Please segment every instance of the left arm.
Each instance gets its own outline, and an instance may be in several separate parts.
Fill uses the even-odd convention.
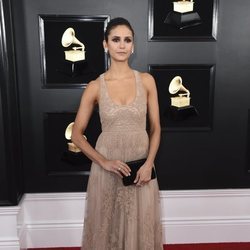
[[[142,80],[147,96],[147,107],[149,119],[149,124],[150,128],[149,135],[149,150],[146,162],[144,164],[139,170],[137,173],[137,178],[136,176],[135,182],[139,186],[151,180],[151,174],[154,162],[155,157],[159,147],[161,134],[160,120],[159,115],[159,110],[157,90],[154,78],[149,74],[147,73],[143,73],[142,76]]]

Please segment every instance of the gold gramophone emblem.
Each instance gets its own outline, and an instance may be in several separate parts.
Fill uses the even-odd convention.
[[[171,25],[181,30],[182,29],[188,28],[194,26],[200,25],[202,22],[201,18],[197,11],[194,10],[194,4],[195,4],[193,0],[181,0],[177,1],[173,1],[173,9],[167,13],[167,15],[164,21],[164,23]]]
[[[194,8],[194,4],[193,0],[181,0],[183,1],[179,1],[173,2],[173,10],[177,12],[182,13],[192,12]]]
[[[71,140],[72,131],[74,123],[75,122],[71,122],[67,127],[65,131],[65,137],[66,139],[71,141],[71,142],[66,143],[68,144],[68,150],[72,152],[78,153],[81,152],[81,151]],[[87,138],[84,134],[83,136],[86,141],[87,139]]]
[[[84,44],[77,39],[75,35],[75,31],[74,29],[70,27],[71,28],[67,28],[63,34],[61,41],[63,47],[68,47],[73,44],[77,44],[79,46],[75,46],[71,48],[73,49],[63,51],[65,52],[65,60],[72,61],[70,62],[75,62],[85,60],[85,48]]]
[[[179,76],[175,76],[171,81],[169,85],[169,92],[173,95],[177,94],[177,96],[171,97],[171,106],[180,107],[185,107],[190,105],[190,91],[183,86],[182,82],[182,78]]]

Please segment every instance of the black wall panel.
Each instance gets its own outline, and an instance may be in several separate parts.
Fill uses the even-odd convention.
[[[18,88],[17,83],[16,72],[15,57],[14,36],[11,5],[10,1],[1,1],[0,2],[0,138],[0,148],[1,152],[0,161],[1,162],[0,169],[0,205],[16,205],[20,199],[23,193],[23,178],[21,148],[21,137],[19,109]]]
[[[3,119],[2,106],[1,104],[0,113],[0,153],[0,164],[1,162],[0,171],[0,192],[1,202],[5,204],[8,199],[8,188],[6,170],[6,165],[5,146],[4,136],[3,123]],[[0,95],[0,103],[2,104],[1,96],[1,92]]]
[[[79,88],[55,89],[42,89],[42,77],[38,16],[51,14],[62,15],[108,15],[112,18],[118,16],[122,16],[129,19],[136,32],[135,53],[131,59],[131,66],[141,71],[149,71],[149,65],[166,65],[170,64],[179,65],[215,65],[212,129],[208,131],[162,131],[162,139],[156,162],[159,183],[162,190],[171,189],[250,188],[250,177],[247,171],[247,162],[249,151],[247,151],[248,113],[250,102],[249,94],[250,88],[248,81],[250,74],[250,42],[250,17],[248,13],[250,2],[246,0],[219,0],[218,11],[218,29],[216,41],[175,41],[148,41],[148,29],[149,1],[142,0],[134,1],[130,0],[124,1],[105,0],[101,1],[93,0],[76,0],[73,4],[66,0],[44,1],[21,0],[13,2],[13,15],[20,103],[25,186],[25,192],[86,191],[87,177],[76,171],[73,175],[71,170],[61,175],[48,175],[45,157],[45,144],[44,113],[76,112],[83,89]]]

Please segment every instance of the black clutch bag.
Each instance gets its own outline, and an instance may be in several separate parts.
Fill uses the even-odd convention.
[[[146,159],[142,159],[138,160],[127,162],[126,163],[130,168],[131,169],[130,176],[123,176],[123,179],[122,179],[124,187],[125,186],[127,186],[135,184],[134,181],[136,177],[137,172],[141,166],[145,163]],[[156,177],[156,175],[154,167],[152,169],[151,179],[157,178]]]

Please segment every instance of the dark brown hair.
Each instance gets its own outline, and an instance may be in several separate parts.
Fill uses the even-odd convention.
[[[108,24],[105,31],[104,36],[104,38],[106,42],[108,41],[108,37],[111,31],[111,30],[120,25],[124,25],[128,27],[131,31],[134,38],[134,31],[131,25],[127,19],[121,17],[117,17],[112,19],[111,19]]]

